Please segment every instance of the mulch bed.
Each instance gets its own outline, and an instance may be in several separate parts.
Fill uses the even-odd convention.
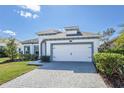
[[[117,88],[124,88],[124,76],[122,77],[121,78],[118,74],[117,76],[116,74],[110,77],[106,76],[107,75],[100,74],[102,77],[104,81],[108,87]]]

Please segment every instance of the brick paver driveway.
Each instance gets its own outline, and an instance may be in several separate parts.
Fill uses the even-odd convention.
[[[19,77],[4,84],[0,86],[1,87],[9,87],[18,88],[23,87],[21,88],[26,87],[41,88],[58,88],[56,87],[63,88],[71,88],[69,87],[78,88],[82,88],[86,87],[90,88],[94,87],[98,88],[99,87],[106,87],[105,83],[104,82],[98,73],[96,73],[94,65],[91,63],[68,62],[50,62],[52,63],[47,63],[40,67],[34,70]]]

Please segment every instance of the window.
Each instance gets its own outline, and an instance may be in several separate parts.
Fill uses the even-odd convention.
[[[34,45],[34,54],[38,55],[39,53],[39,46],[38,45]]]
[[[24,54],[30,54],[30,46],[24,46]]]
[[[22,53],[21,48],[18,48],[18,52],[21,53]]]

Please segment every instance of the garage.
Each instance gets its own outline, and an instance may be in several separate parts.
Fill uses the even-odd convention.
[[[81,44],[73,43],[74,44],[70,43],[72,44],[68,43],[70,44],[66,43],[68,44],[53,44],[52,47],[52,56],[51,54],[52,58],[52,61],[58,61],[73,62],[71,61],[80,62],[92,62],[93,48],[93,44],[91,43],[81,43],[83,44],[79,43]]]

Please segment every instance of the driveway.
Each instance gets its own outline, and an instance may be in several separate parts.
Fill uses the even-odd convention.
[[[97,73],[96,72],[94,65],[91,63],[69,62],[50,62],[52,63],[47,63],[40,67],[34,70],[19,77],[4,84],[0,86],[0,87],[23,88],[27,87],[32,88],[30,87],[37,88],[70,88],[93,88],[106,87],[106,86],[100,75]]]

